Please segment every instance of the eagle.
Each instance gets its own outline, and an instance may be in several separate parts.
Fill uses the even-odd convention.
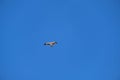
[[[55,41],[51,41],[53,42],[45,42],[44,45],[48,45],[48,46],[52,47],[56,44],[58,43]]]

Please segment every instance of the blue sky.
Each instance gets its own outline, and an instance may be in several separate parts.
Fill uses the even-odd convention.
[[[120,2],[117,0],[60,0],[0,0],[0,28],[1,36],[0,43],[1,41],[0,64],[0,80],[119,80],[120,78],[120,38],[120,5],[119,7]],[[57,41],[58,44],[51,48],[42,44],[47,41]]]

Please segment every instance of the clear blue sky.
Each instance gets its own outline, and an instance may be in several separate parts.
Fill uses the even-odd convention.
[[[0,0],[0,32],[1,34],[0,45],[1,50],[0,51],[0,80],[120,80],[120,2],[117,0]],[[57,41],[58,44],[51,48],[42,44],[47,41]]]

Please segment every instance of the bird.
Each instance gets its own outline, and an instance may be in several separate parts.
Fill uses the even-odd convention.
[[[48,45],[48,46],[52,47],[56,44],[58,43],[55,41],[51,41],[53,42],[45,42],[44,45]]]

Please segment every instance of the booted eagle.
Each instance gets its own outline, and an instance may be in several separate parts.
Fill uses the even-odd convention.
[[[58,43],[55,41],[52,42],[47,42],[43,44],[46,45],[50,45],[48,46],[52,47],[56,44]]]

